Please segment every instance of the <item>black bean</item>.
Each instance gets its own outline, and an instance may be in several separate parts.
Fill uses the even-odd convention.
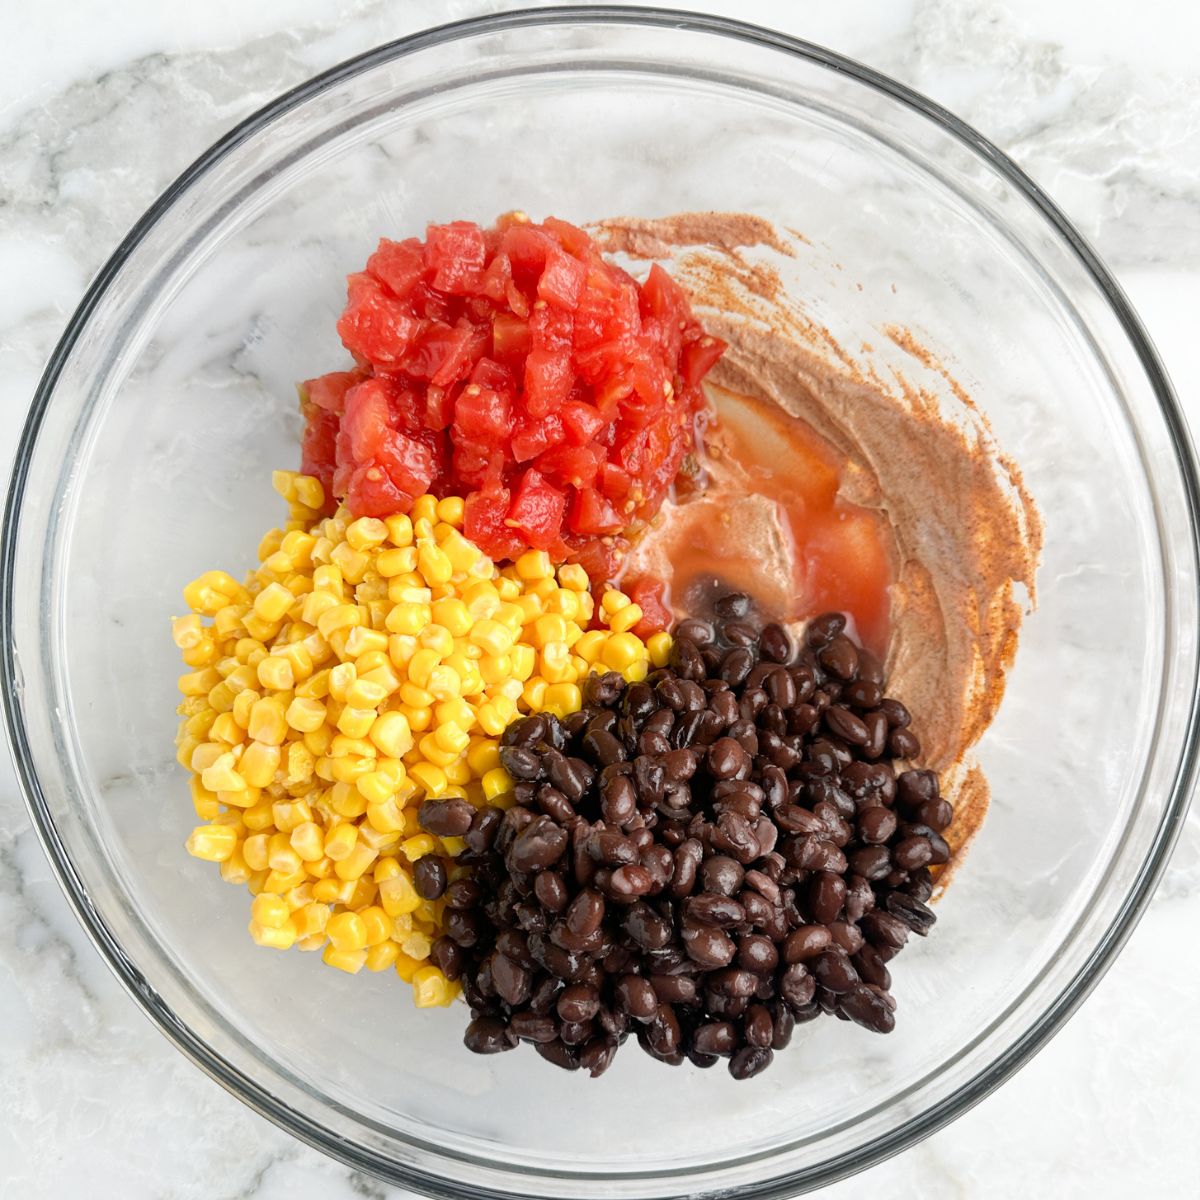
[[[700,869],[701,887],[706,891],[731,896],[741,889],[744,878],[744,868],[735,860],[725,855],[717,854],[705,860]]]
[[[769,938],[758,934],[748,934],[741,937],[738,944],[738,965],[748,971],[766,973],[774,970],[779,960],[779,952],[775,942]]]
[[[729,965],[736,953],[736,945],[726,933],[714,926],[685,919],[682,928],[683,943],[689,957],[704,968],[719,968]]]
[[[673,932],[671,922],[644,903],[636,903],[630,906],[623,923],[625,930],[637,945],[647,950],[654,950],[662,948],[670,942]]]
[[[886,698],[880,701],[879,706],[891,728],[905,728],[911,723],[911,716],[907,708],[900,702],[891,698]]]
[[[913,931],[922,936],[926,936],[936,920],[936,915],[920,900],[900,892],[892,892],[886,898],[885,905],[888,912],[902,921]]]
[[[858,835],[861,840],[869,844],[879,844],[886,843],[896,831],[898,821],[896,815],[892,810],[882,806],[874,806],[866,809],[861,813],[858,824]]]
[[[780,625],[776,623],[769,623],[764,627],[760,636],[760,652],[763,658],[769,661],[782,664],[790,662],[793,652],[791,639],[787,631]]]
[[[466,800],[454,798],[447,800],[427,800],[422,803],[418,812],[418,820],[422,828],[438,837],[463,837],[471,827],[476,811]]]
[[[484,1016],[476,1018],[469,1023],[464,1034],[464,1043],[468,1049],[477,1054],[494,1054],[509,1050],[517,1046],[517,1038],[511,1034],[505,1022],[498,1017]]]
[[[860,980],[848,956],[840,950],[830,949],[816,958],[811,969],[818,985],[828,991],[837,994],[849,991]]]
[[[883,998],[869,986],[860,984],[840,998],[840,1010],[856,1023],[874,1031],[882,1033],[890,1032],[894,1027],[895,1022],[892,1010]]]
[[[891,857],[896,866],[905,871],[914,870],[928,865],[933,861],[934,853],[929,839],[917,836],[906,836],[895,843],[891,849]]]
[[[723,621],[736,620],[746,617],[751,611],[752,605],[750,597],[744,593],[728,592],[714,602],[713,610],[717,618]]]
[[[745,908],[738,901],[722,893],[716,892],[707,892],[693,896],[684,903],[683,910],[687,919],[696,923],[707,924],[720,928],[731,928],[741,924],[745,919]]]
[[[413,880],[416,891],[425,900],[436,900],[443,895],[448,885],[448,878],[445,863],[435,855],[426,855],[415,863],[413,869]]]
[[[605,908],[603,896],[593,888],[585,888],[574,899],[566,911],[565,922],[568,929],[578,937],[586,937],[598,929],[603,919]]]
[[[840,916],[846,893],[846,884],[840,875],[818,872],[812,876],[808,892],[808,905],[814,923],[828,925]]]
[[[842,633],[846,624],[845,617],[838,613],[827,613],[811,620],[805,630],[805,638],[807,645],[813,649],[819,649],[825,646],[834,638]]]
[[[789,933],[783,945],[783,957],[785,962],[789,964],[808,961],[815,958],[826,950],[833,940],[827,925],[804,925]]]
[[[623,760],[626,756],[624,747],[618,738],[609,730],[593,729],[585,734],[582,745],[583,751],[592,762],[601,768]]]
[[[558,1023],[553,1017],[527,1012],[519,1012],[512,1015],[509,1021],[509,1032],[520,1040],[538,1043],[547,1043],[556,1039],[558,1034]]]
[[[892,730],[888,738],[888,751],[895,758],[909,760],[916,758],[920,753],[920,743],[915,734],[908,728],[897,728]]]
[[[659,1007],[658,1000],[650,981],[640,976],[626,973],[617,981],[613,994],[618,1009],[632,1019],[643,1022],[652,1020]]]
[[[870,881],[882,880],[891,869],[891,858],[886,847],[880,846],[866,846],[852,853],[847,861],[852,872]]]
[[[600,1008],[600,997],[596,988],[586,984],[574,984],[566,987],[559,993],[556,1003],[556,1011],[564,1022],[578,1023],[589,1022],[596,1016]]]
[[[566,1070],[575,1070],[579,1068],[579,1061],[570,1048],[557,1038],[548,1042],[535,1042],[534,1049],[539,1055],[552,1064]]]
[[[449,980],[458,980],[462,974],[465,958],[464,949],[448,937],[441,937],[433,944],[430,954],[430,958],[434,965],[438,967]]]
[[[511,869],[522,872],[532,872],[544,870],[555,865],[562,856],[567,846],[567,834],[548,817],[543,816],[536,819],[517,835],[507,855]]]
[[[864,916],[860,922],[860,927],[867,940],[877,947],[889,947],[893,949],[899,949],[906,943],[909,932],[909,926],[895,915],[877,909]]]
[[[859,670],[859,652],[852,642],[840,633],[818,651],[818,661],[825,670],[836,679],[846,681],[854,679]]]
[[[739,1081],[749,1079],[767,1069],[773,1060],[773,1052],[769,1047],[763,1048],[752,1046],[745,1046],[731,1057],[729,1064],[729,1071],[733,1078]]]
[[[692,1044],[700,1053],[722,1057],[732,1054],[740,1044],[740,1036],[737,1028],[731,1021],[715,1021],[698,1026],[692,1036]]]
[[[828,730],[848,745],[855,746],[864,746],[869,739],[869,732],[863,720],[842,704],[832,704],[821,715]]]
[[[744,646],[736,646],[728,651],[721,659],[717,671],[718,677],[730,685],[735,687],[741,685],[746,679],[750,672],[753,662],[752,652]]]
[[[659,1001],[664,1003],[689,1005],[695,1003],[699,996],[699,987],[694,976],[657,974],[651,976],[650,980]]]

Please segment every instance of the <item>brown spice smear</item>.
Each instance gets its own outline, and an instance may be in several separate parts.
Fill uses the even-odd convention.
[[[941,383],[920,387],[894,368],[881,372],[865,343],[860,357],[850,354],[804,309],[802,298],[788,295],[769,253],[792,259],[800,243],[760,218],[744,214],[694,213],[658,219],[612,219],[590,230],[606,249],[634,260],[659,259],[683,286],[706,327],[729,343],[729,349],[710,377],[718,389],[764,399],[811,426],[845,461],[839,499],[880,512],[894,537],[895,564],[888,657],[889,691],[908,704],[923,745],[923,760],[941,774],[944,792],[957,808],[948,838],[957,856],[981,823],[988,803],[988,786],[972,751],[999,708],[1025,610],[1035,604],[1035,577],[1043,540],[1042,521],[1015,464],[1000,451],[984,414],[933,354],[903,328],[889,325],[878,331]],[[661,552],[679,515],[669,508],[634,553],[646,565]]]

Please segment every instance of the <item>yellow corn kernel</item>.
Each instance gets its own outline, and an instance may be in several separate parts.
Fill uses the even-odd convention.
[[[531,711],[540,711],[543,705],[544,696],[548,685],[544,679],[533,677],[525,685],[522,692],[522,697]]]
[[[287,924],[291,914],[290,908],[281,896],[271,893],[263,892],[256,897],[251,906],[252,919],[259,924],[271,928],[280,928]]]
[[[501,766],[496,766],[487,771],[482,778],[482,785],[485,798],[490,801],[499,795],[512,790],[513,786],[513,781],[505,769]]]
[[[372,652],[386,655],[388,643],[387,635],[377,630],[369,629],[364,626],[358,626],[351,629],[346,639],[345,650],[347,656],[357,660],[356,669],[362,670],[361,663],[364,656]]]
[[[401,852],[408,858],[410,862],[414,862],[436,850],[437,844],[434,838],[425,832],[405,839],[400,845]]]
[[[541,650],[539,674],[550,683],[569,682],[573,680],[570,652],[565,642],[550,642]]]
[[[410,545],[400,548],[393,548],[382,551],[375,560],[375,569],[380,576],[385,579],[390,579],[410,573],[415,570],[417,563],[417,550]]]
[[[575,683],[556,683],[546,688],[543,701],[543,711],[550,712],[561,718],[578,711],[582,706],[582,697],[580,688]]]
[[[440,970],[434,966],[422,966],[413,974],[412,981],[415,1007],[422,1008],[448,1005],[454,998],[456,991]]]
[[[358,912],[358,916],[362,924],[365,935],[365,946],[370,947],[378,945],[389,939],[392,931],[392,920],[379,905],[371,905]]]
[[[345,702],[347,706],[346,712],[352,709],[370,710],[373,720],[375,715],[374,710],[387,699],[388,690],[377,683],[357,678],[346,691]]]
[[[469,731],[475,723],[475,712],[471,705],[459,696],[439,703],[435,710],[435,717],[439,725],[452,723],[462,730]]]
[[[287,725],[300,732],[307,733],[321,728],[326,719],[326,706],[318,700],[296,696],[291,702],[285,712],[285,720]]]
[[[287,724],[284,705],[275,697],[264,697],[254,702],[251,710],[247,731],[252,739],[270,745],[279,746],[284,740],[287,733]]]
[[[589,664],[593,664],[598,661],[610,634],[603,630],[593,630],[584,633],[574,645],[574,652]]]
[[[243,855],[247,864],[252,871],[260,871],[269,869],[269,837],[263,833],[255,833],[245,839],[242,848]]]
[[[300,908],[292,914],[291,923],[298,937],[309,937],[320,934],[322,938],[331,914],[328,902],[322,903],[314,899]],[[313,885],[311,890],[315,893],[317,885]]]
[[[642,620],[643,612],[641,607],[633,603],[629,603],[610,616],[609,627],[614,633],[623,633],[633,629]]]
[[[328,640],[338,629],[348,629],[363,624],[363,615],[358,605],[346,603],[336,605],[321,613],[316,622],[320,635]]]
[[[400,759],[412,749],[414,742],[407,717],[399,711],[390,711],[378,715],[373,722],[368,733],[368,737],[381,753],[389,757]]]
[[[434,652],[441,660],[455,650],[454,638],[450,631],[440,624],[430,623],[418,636],[418,645]]]
[[[616,633],[607,640],[602,651],[601,660],[605,666],[612,670],[621,671],[645,656],[645,647],[637,637],[630,632]]]
[[[401,951],[413,959],[420,961],[428,960],[432,947],[432,942],[428,935],[420,931],[412,931],[399,943]]]
[[[461,694],[462,686],[460,677],[454,669],[444,664],[439,663],[430,670],[425,686],[433,699],[443,701],[454,699]]]
[[[248,926],[249,931],[254,941],[261,946],[283,950],[290,949],[294,943],[296,936],[294,928],[288,923],[278,928],[263,925],[256,921],[251,921]]]
[[[672,639],[670,634],[665,631],[661,631],[652,635],[646,642],[646,647],[650,661],[655,668],[663,668],[668,664],[672,646]]]
[[[428,585],[436,585],[448,583],[453,575],[453,567],[449,558],[441,548],[427,541],[420,546],[418,553],[418,570]]]
[[[356,551],[368,551],[382,544],[388,537],[388,528],[381,519],[368,517],[362,517],[352,522],[346,529],[346,540]]]
[[[525,614],[521,607],[514,601],[504,601],[496,611],[495,619],[509,629],[516,638],[525,624]]]
[[[427,688],[431,671],[441,662],[441,655],[434,650],[423,648],[417,650],[409,661],[408,668],[409,680],[419,688]]]
[[[331,757],[327,759],[328,771],[331,781],[336,782],[354,783],[358,778],[372,770],[375,764],[375,759],[352,754],[348,754],[343,757]]]
[[[630,599],[623,593],[617,590],[610,589],[604,593],[601,599],[601,609],[610,618],[615,614],[631,604]]]
[[[576,592],[566,589],[558,588],[546,599],[545,608],[547,612],[560,614],[568,621],[572,622],[576,621],[579,615],[579,604]]]
[[[450,753],[456,757],[465,752],[469,744],[469,736],[455,721],[446,721],[439,724],[432,735],[441,749]]]
[[[210,571],[205,573],[184,588],[184,598],[189,607],[195,612],[214,617],[216,612],[232,603],[249,603],[249,596],[245,588],[224,571]]]
[[[282,753],[279,747],[253,741],[244,751],[238,763],[238,772],[251,787],[264,788],[271,784],[280,765]]]
[[[258,660],[256,667],[257,678],[262,687],[286,692],[294,687],[295,675],[292,662],[281,655],[267,655]]]
[[[404,705],[403,712],[409,723],[410,728],[415,734],[427,730],[432,722],[432,709],[427,705],[418,706]]]
[[[325,948],[322,958],[326,964],[349,974],[357,974],[362,968],[366,961],[367,951],[363,949],[348,951],[338,951],[333,944],[329,943]]]
[[[370,556],[365,552],[356,549],[347,542],[341,542],[335,546],[330,553],[331,562],[339,568],[345,580],[352,585],[361,582],[370,564]]]
[[[240,849],[235,849],[230,858],[220,863],[219,869],[222,879],[226,882],[238,886],[245,885],[249,880],[251,874]]]
[[[438,499],[431,494],[423,494],[415,499],[411,508],[410,513],[413,522],[422,521],[431,522],[436,519]]]
[[[229,753],[229,746],[216,742],[204,742],[196,745],[190,756],[188,765],[192,771],[201,773],[208,769]]]
[[[462,598],[475,621],[490,619],[502,601],[496,588],[490,580],[480,580],[467,586],[462,594]]]
[[[489,771],[498,766],[500,762],[498,741],[490,738],[473,739],[467,753],[467,760],[470,767],[475,776],[481,778]]]
[[[536,665],[536,654],[533,647],[525,644],[518,644],[513,647],[511,652],[512,672],[513,679],[523,682],[528,680],[532,675]]]
[[[343,880],[335,878],[325,878],[313,884],[314,901],[326,904],[346,904],[352,896],[355,884],[355,880]]]
[[[415,781],[424,791],[429,798],[439,798],[445,791],[448,785],[445,773],[440,767],[428,762],[420,762],[409,768],[409,777]]]
[[[394,918],[411,913],[421,904],[421,898],[415,888],[411,876],[403,871],[379,883],[379,900],[386,913]]]
[[[292,831],[289,839],[291,847],[305,863],[314,863],[324,857],[324,840],[321,827],[312,821],[305,821],[295,827]]]
[[[206,667],[194,672],[179,676],[178,686],[181,693],[186,696],[204,696],[211,692],[221,681],[221,676],[214,667]]]
[[[237,846],[238,838],[236,831],[232,827],[207,824],[196,827],[189,836],[186,842],[186,849],[192,856],[208,861],[223,862],[230,858]]]
[[[208,767],[201,772],[203,786],[211,792],[240,792],[246,788],[246,781],[236,772],[234,756],[230,751],[222,754]]]
[[[465,506],[464,501],[461,497],[451,496],[439,500],[436,507],[436,514],[439,520],[454,526],[461,526],[464,518]]]
[[[483,555],[479,548],[456,530],[451,530],[440,543],[455,572],[465,575],[469,573],[477,574],[486,569],[490,573],[491,564]]]
[[[268,798],[244,810],[242,814],[243,822],[247,828],[256,832],[273,829],[274,821],[272,810],[272,801]]]
[[[285,615],[295,599],[291,592],[280,583],[272,582],[260,591],[253,601],[253,612],[261,620],[270,624],[279,622]]]
[[[519,596],[515,602],[522,614],[522,624],[529,624],[546,610],[541,596],[531,592]]]
[[[485,684],[497,683],[512,677],[513,664],[511,654],[486,654],[479,660],[478,673]]]
[[[476,621],[468,636],[471,643],[481,648],[486,654],[499,655],[506,653],[513,645],[516,635],[514,630],[492,618],[484,618]]]
[[[507,724],[500,712],[491,701],[479,706],[476,714],[478,723],[485,733],[498,737],[504,730]]]
[[[378,856],[378,852],[366,843],[362,838],[360,829],[360,838],[347,856],[335,864],[335,873],[340,880],[347,881],[357,880],[368,869]]]
[[[197,817],[202,821],[210,821],[218,815],[220,810],[220,804],[216,794],[203,787],[201,779],[194,775],[189,781],[192,802]]]
[[[339,951],[355,951],[364,948],[367,943],[367,931],[366,926],[359,914],[352,912],[339,912],[330,917],[325,932],[331,944]]]
[[[389,939],[370,946],[366,952],[365,965],[368,970],[374,972],[380,972],[388,969],[395,964],[399,953],[399,949],[396,942]]]
[[[403,832],[405,828],[405,813],[394,797],[389,797],[380,803],[369,803],[367,809],[367,820],[370,826],[380,833],[393,834]],[[360,827],[360,834],[365,833],[365,827]]]
[[[397,547],[404,547],[412,544],[413,536],[412,520],[408,514],[395,514],[384,519],[384,523],[387,527],[389,540]]]
[[[557,573],[558,581],[561,587],[577,592],[586,592],[589,587],[589,580],[585,569],[578,564],[568,564],[559,567]]]
[[[458,756],[454,752],[444,750],[438,743],[434,734],[430,733],[421,739],[418,745],[420,753],[428,763],[444,770],[452,764]]]
[[[565,643],[567,635],[567,623],[562,615],[555,613],[546,613],[535,620],[533,624],[532,636],[529,640],[539,649],[544,649],[547,645],[555,643]]]
[[[623,669],[621,673],[628,684],[642,682],[647,676],[649,672],[649,664],[647,660],[643,659],[639,659]]]
[[[532,581],[554,576],[554,568],[547,551],[530,549],[517,558],[515,565],[516,573],[520,579]]]
[[[385,626],[390,633],[417,636],[431,621],[431,606],[420,602],[398,602],[385,617]]]
[[[339,862],[348,857],[353,850],[358,840],[358,828],[353,824],[344,822],[338,824],[326,834],[324,844],[324,854],[335,862]]]
[[[329,694],[332,698],[340,703],[344,703],[349,688],[357,677],[357,671],[354,664],[342,662],[329,671]]]

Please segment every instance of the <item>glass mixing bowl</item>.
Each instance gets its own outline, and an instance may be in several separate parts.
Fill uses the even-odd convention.
[[[373,51],[302,85],[238,127],[187,170],[137,225],[91,287],[48,366],[19,448],[3,542],[3,672],[9,730],[35,825],[79,917],[127,989],[185,1054],[263,1115],[345,1162],[414,1189],[455,1197],[785,1196],[827,1182],[914,1142],[983,1097],[1046,1041],[1104,971],[1146,903],[1183,815],[1195,769],[1197,617],[1196,473],[1186,431],[1160,364],[1122,294],[1090,249],[1030,180],[976,132],[907,89],[819,48],[733,22],[647,10],[566,9],[498,16],[439,29]],[[348,977],[303,954],[260,951],[245,934],[249,900],[181,848],[194,817],[173,752],[176,656],[168,631],[184,582],[211,565],[240,571],[279,512],[269,469],[297,462],[295,382],[345,361],[334,331],[347,272],[363,262],[378,236],[418,233],[429,219],[489,219],[513,207],[575,220],[718,209],[758,213],[811,239],[784,279],[845,345],[860,345],[889,322],[910,326],[969,386],[1040,504],[1048,531],[1039,592],[1002,710],[980,749],[995,794],[991,814],[942,903],[936,935],[905,952],[895,971],[899,1029],[886,1039],[829,1019],[803,1028],[769,1073],[740,1085],[722,1071],[670,1070],[629,1048],[599,1082],[552,1069],[528,1051],[484,1060],[462,1050],[463,1011],[415,1011],[393,975]]]

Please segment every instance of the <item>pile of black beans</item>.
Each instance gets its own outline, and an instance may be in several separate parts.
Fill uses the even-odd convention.
[[[450,978],[460,978],[472,1013],[465,1044],[478,1054],[506,1051],[524,1040],[555,1065],[601,1074],[630,1033],[657,1060],[708,1067],[723,1057],[737,1080],[758,1075],[787,1044],[795,1026],[825,1012],[882,1033],[895,1025],[888,964],[913,932],[924,936],[933,924],[931,868],[949,860],[943,832],[953,816],[932,772],[910,767],[921,751],[905,706],[884,696],[880,663],[846,636],[844,618],[832,613],[809,622],[799,649],[779,624],[762,624],[745,595],[727,594],[715,602],[712,621],[689,619],[677,624],[670,665],[629,686],[615,673],[588,678],[583,709],[564,720],[541,714],[518,719],[502,737],[501,760],[515,783],[508,805],[475,810],[460,863],[475,870],[446,887],[445,935],[434,945],[433,960]],[[421,819],[441,825],[440,802],[426,802]]]

